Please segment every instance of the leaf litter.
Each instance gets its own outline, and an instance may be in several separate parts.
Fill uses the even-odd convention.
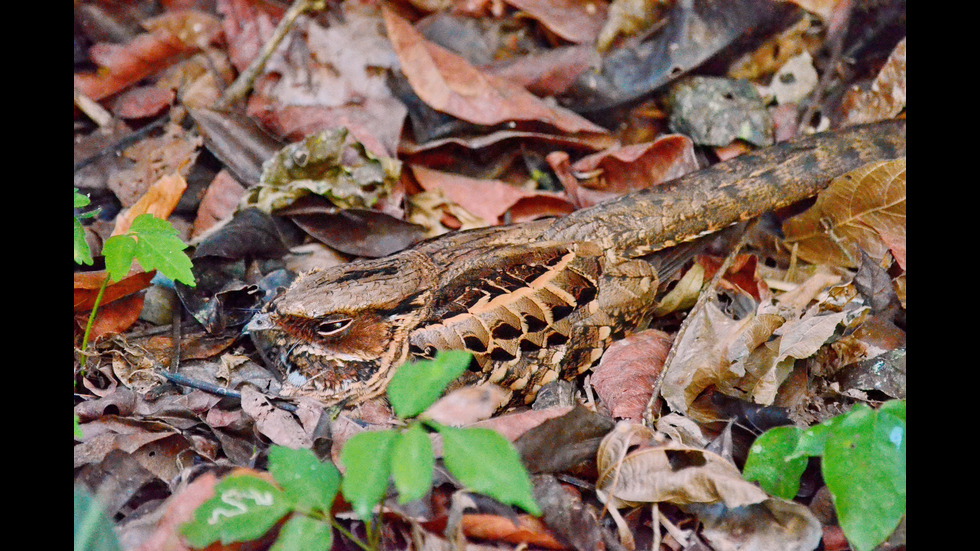
[[[332,414],[313,403],[278,400],[279,382],[241,333],[242,324],[295,275],[287,266],[325,265],[389,254],[435,233],[556,216],[661,182],[759,145],[831,126],[905,115],[905,23],[878,26],[879,40],[837,32],[842,9],[857,21],[887,11],[892,4],[800,2],[773,10],[770,0],[717,3],[538,0],[456,3],[452,24],[476,30],[483,54],[432,35],[436,16],[450,16],[449,2],[341,3],[302,16],[256,80],[244,102],[226,111],[212,109],[231,80],[251,63],[285,12],[277,5],[249,0],[223,0],[186,9],[164,5],[110,14],[85,1],[76,8],[76,46],[87,54],[75,67],[75,93],[102,104],[110,122],[75,99],[76,184],[101,214],[83,221],[91,242],[103,241],[145,212],[169,220],[196,249],[194,275],[211,278],[196,288],[177,288],[176,326],[140,320],[150,296],[174,284],[137,268],[105,291],[85,369],[75,362],[75,410],[82,432],[75,442],[75,482],[99,497],[125,549],[187,548],[178,529],[230,471],[265,466],[270,442],[311,449],[322,459],[338,462],[340,446],[352,433],[391,426],[391,415],[381,403]],[[842,548],[836,519],[817,515],[819,478],[790,501],[771,497],[739,474],[750,443],[766,427],[782,425],[811,426],[859,404],[905,397],[905,159],[862,168],[833,182],[810,206],[780,213],[748,230],[741,253],[722,276],[712,279],[729,251],[702,254],[682,268],[662,298],[660,316],[650,331],[614,344],[585,385],[554,394],[557,404],[503,414],[493,390],[461,387],[432,412],[439,419],[495,429],[516,444],[532,473],[543,519],[511,513],[449,481],[431,488],[422,525],[392,498],[385,518],[392,548],[411,547],[394,533],[412,528],[426,545],[483,547],[482,542],[553,549],[590,549],[658,545],[663,549],[791,549]],[[263,166],[285,147],[293,161],[303,139],[343,135],[328,171],[262,177]],[[678,107],[679,93],[705,77],[720,79],[704,101],[744,99],[725,116],[697,120]],[[95,266],[75,272],[76,346],[104,274],[98,247]],[[836,70],[830,34],[876,61],[857,60],[865,72]],[[110,39],[91,22],[94,13],[127,21],[129,31]],[[636,55],[668,51],[653,65],[636,64]],[[252,202],[266,207],[266,218],[243,216]],[[260,188],[271,185],[283,191],[256,201]],[[847,91],[841,102],[826,82]],[[710,41],[696,29],[716,29]]]

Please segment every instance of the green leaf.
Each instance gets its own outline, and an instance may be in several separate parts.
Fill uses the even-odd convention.
[[[443,459],[448,470],[465,486],[471,490],[491,497],[505,504],[518,506],[533,515],[540,516],[541,512],[533,497],[531,482],[517,451],[505,438],[493,430],[480,428],[471,428],[459,429],[434,424],[443,438]]]
[[[447,385],[464,373],[468,367],[472,356],[469,352],[456,350],[438,352],[434,359],[415,362],[402,365],[395,373],[387,388],[388,398],[396,415],[403,419],[416,416],[426,410],[442,393]]]
[[[368,520],[371,516],[374,508],[383,498],[387,490],[392,461],[394,444],[399,434],[392,430],[360,432],[345,443],[341,452],[341,461],[346,469],[341,486],[342,494],[352,506],[356,514],[363,520]]]
[[[788,458],[793,459],[798,457],[819,456],[823,454],[825,443],[843,417],[837,416],[813,426],[805,430],[800,436],[796,449]]]
[[[752,445],[743,470],[743,475],[747,480],[759,482],[762,488],[772,495],[786,499],[792,499],[798,493],[801,476],[806,468],[808,460],[803,456],[788,458],[794,451],[803,432],[801,428],[793,426],[771,428],[756,439]]]
[[[399,503],[405,503],[422,498],[428,493],[433,479],[434,457],[431,442],[427,433],[419,423],[414,423],[406,430],[401,432],[394,445],[392,471],[393,479],[399,494]]]
[[[227,477],[215,486],[215,496],[203,504],[195,511],[193,520],[183,525],[181,531],[191,545],[200,548],[207,546],[217,541],[223,544],[255,540],[264,535],[285,515],[290,512],[292,505],[281,490],[271,483],[252,475],[238,475]]]
[[[90,248],[85,238],[85,231],[79,219],[75,217],[74,222],[74,262],[78,264],[93,265],[93,260]]]
[[[340,473],[333,464],[321,462],[312,451],[305,449],[297,450],[275,445],[269,449],[269,471],[293,502],[302,510],[316,509],[328,515],[340,485]]]
[[[190,286],[195,285],[190,258],[183,251],[187,246],[179,237],[177,230],[168,222],[155,217],[149,213],[135,217],[130,227],[129,234],[137,238],[136,259],[146,271],[156,270],[170,279],[179,281]]]
[[[906,422],[906,400],[891,400],[881,405],[878,412],[886,412],[900,419],[904,422]]]
[[[91,201],[89,197],[86,195],[79,193],[78,188],[74,188],[74,208],[81,208],[89,205]]]
[[[82,429],[80,427],[80,419],[77,414],[74,417],[74,440],[81,440],[84,436]]]
[[[270,551],[325,551],[331,548],[333,541],[332,527],[326,522],[303,515],[298,515],[289,519],[282,528],[275,543],[271,546]]]
[[[133,261],[136,257],[137,243],[133,238],[127,235],[117,235],[111,237],[104,242],[103,247],[103,254],[107,271],[111,280],[115,282],[121,281],[129,274]]]
[[[74,551],[119,551],[121,547],[114,531],[112,521],[106,516],[97,500],[84,487],[75,485],[74,490]]]
[[[849,541],[857,551],[870,550],[886,539],[898,525],[906,511],[906,422],[887,411],[875,411],[865,407],[857,407],[842,418],[826,441],[822,465],[823,476],[832,495],[840,525]]]

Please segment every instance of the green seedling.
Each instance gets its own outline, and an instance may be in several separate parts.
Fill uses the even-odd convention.
[[[431,489],[435,459],[429,435],[433,430],[443,437],[443,457],[446,468],[469,490],[490,496],[505,504],[515,505],[534,515],[542,514],[532,495],[530,480],[517,452],[504,437],[488,429],[448,427],[420,416],[438,398],[447,386],[467,369],[471,356],[468,352],[442,351],[432,360],[406,364],[395,373],[386,392],[395,414],[405,422],[404,429],[363,432],[347,441],[340,452],[345,471],[343,478],[332,464],[319,462],[309,450],[291,450],[277,446],[270,447],[269,470],[279,487],[254,476],[241,475],[219,483],[215,496],[198,509],[192,522],[185,525],[182,530],[190,545],[204,547],[215,542],[247,541],[260,537],[283,519],[287,519],[272,549],[328,549],[332,541],[330,528],[343,529],[329,514],[331,504],[339,491],[366,525],[368,541],[362,542],[344,530],[344,534],[363,549],[378,549],[380,532],[372,527],[375,509],[384,498],[392,481],[402,503],[424,498]]]
[[[780,427],[771,429],[759,437],[750,449],[743,473],[746,479],[756,481],[770,494],[791,500],[798,492],[800,479],[809,457],[820,456],[823,477],[832,496],[840,525],[845,535],[857,551],[870,550],[887,539],[906,513],[906,404],[904,400],[891,400],[876,410],[860,403],[850,411],[805,430],[795,427]]]
[[[109,237],[102,246],[107,274],[100,287],[85,329],[81,347],[83,354],[80,359],[81,366],[85,365],[87,345],[92,325],[105,290],[110,282],[119,282],[129,274],[134,261],[147,271],[156,270],[164,276],[191,286],[195,285],[191,260],[184,251],[188,246],[179,238],[177,230],[168,222],[146,213],[136,217],[126,233]],[[91,265],[93,261],[90,250],[85,241],[80,219],[75,216],[75,263]],[[90,200],[75,189],[75,208],[80,208],[88,205]],[[82,215],[83,219],[94,214],[90,212]]]

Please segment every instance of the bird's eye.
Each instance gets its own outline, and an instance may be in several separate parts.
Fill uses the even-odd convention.
[[[344,318],[340,319],[336,319],[322,322],[318,325],[317,330],[318,334],[322,336],[328,336],[336,334],[348,327],[352,320],[349,318]]]

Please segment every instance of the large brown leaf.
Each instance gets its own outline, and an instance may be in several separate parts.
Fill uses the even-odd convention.
[[[828,264],[856,269],[861,261],[861,249],[874,259],[881,259],[889,251],[901,267],[905,270],[906,252],[906,157],[891,161],[870,163],[834,180],[828,188],[819,194],[815,204],[805,212],[786,221],[783,225],[787,244],[798,244],[798,257],[815,264]]]
[[[428,105],[434,109],[472,123],[489,126],[516,121],[538,121],[569,133],[607,133],[605,129],[568,110],[550,106],[520,86],[505,79],[485,74],[461,57],[427,40],[408,22],[386,8],[384,17],[389,37],[401,63],[401,68],[415,93]]]

